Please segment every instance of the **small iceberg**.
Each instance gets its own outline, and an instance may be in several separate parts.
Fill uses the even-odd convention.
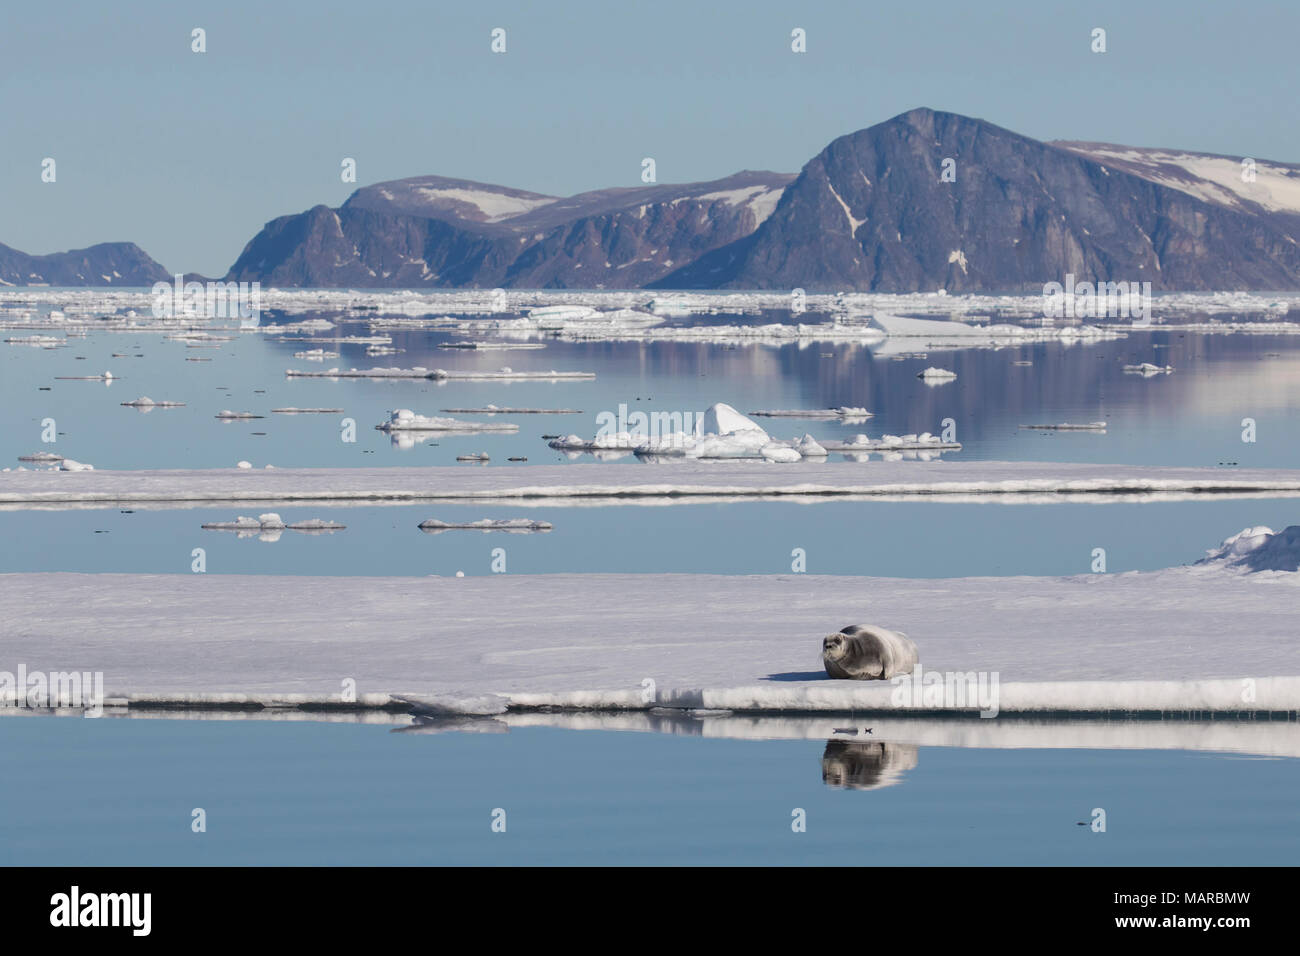
[[[78,462],[68,458],[64,458],[59,461],[58,470],[69,472],[75,472],[94,471],[93,465]]]
[[[645,460],[656,461],[675,459],[762,459],[773,462],[792,463],[808,458],[818,459],[826,457],[826,449],[809,435],[794,442],[775,440],[759,425],[726,403],[716,403],[700,416],[693,432],[676,432],[652,437],[639,432],[619,432],[600,434],[590,440],[574,435],[549,441],[550,447],[570,453],[634,452]]]
[[[1198,561],[1198,565],[1219,566],[1229,570],[1244,572],[1272,571],[1277,572],[1300,572],[1300,525],[1288,527],[1276,533],[1266,526],[1249,527],[1224,540],[1219,547],[1207,552],[1207,557]]]
[[[142,396],[132,401],[119,403],[125,407],[131,407],[139,409],[143,411],[150,411],[155,408],[167,408],[182,407],[186,404],[182,402],[166,401],[155,401],[147,396]]]
[[[1151,363],[1144,362],[1136,365],[1123,365],[1123,371],[1127,374],[1135,374],[1147,377],[1163,374],[1171,374],[1174,370],[1172,366],[1158,366]]]
[[[263,418],[264,416],[250,412],[242,411],[223,410],[214,417],[220,420],[227,421],[250,420]]]
[[[943,382],[950,381],[956,378],[956,373],[948,370],[931,366],[921,372],[917,373],[917,377],[929,382]]]

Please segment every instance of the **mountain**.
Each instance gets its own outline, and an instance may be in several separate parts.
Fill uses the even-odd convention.
[[[977,119],[918,108],[880,124],[837,139],[804,167],[771,216],[751,235],[712,252],[655,282],[662,288],[791,288],[890,291],[1041,291],[1043,284],[1073,273],[1078,281],[1151,281],[1154,290],[1253,289],[1278,290],[1300,288],[1300,167],[1276,163],[1258,164],[1256,183],[1240,183],[1240,160],[1199,154],[1072,143],[1042,143]],[[955,181],[943,182],[944,159],[955,160]]]
[[[84,249],[38,256],[30,255],[0,244],[0,285],[16,286],[37,285],[62,286],[149,286],[158,281],[172,281],[171,274],[134,243],[100,243]]]
[[[1300,165],[1256,160],[1253,179],[1243,182],[1241,157],[1091,143],[1037,141],[978,119],[927,109],[916,109],[833,141],[796,175],[747,171],[713,182],[600,190],[563,198],[431,175],[359,188],[337,211],[324,206],[271,221],[246,247],[225,278],[277,286],[778,289],[885,291],[1035,292],[1051,281],[1150,281],[1154,290],[1300,289]]]
[[[658,185],[600,190],[562,198],[434,175],[381,183],[358,190],[337,210],[322,206],[271,221],[247,245],[226,276],[226,280],[257,281],[269,286],[607,288],[639,288],[714,249],[750,234],[771,212],[793,175],[745,171],[720,180],[682,185]]]

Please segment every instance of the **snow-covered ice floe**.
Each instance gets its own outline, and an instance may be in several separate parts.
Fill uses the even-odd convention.
[[[1300,572],[1241,573],[1210,564],[1148,572],[1064,577],[901,579],[825,575],[579,574],[404,578],[36,573],[0,575],[0,656],[10,660],[58,660],[77,670],[102,671],[108,696],[130,702],[295,704],[338,702],[338,674],[352,675],[372,706],[387,706],[393,697],[502,697],[512,712],[549,708],[634,712],[720,710],[758,714],[975,714],[996,709],[997,717],[1051,713],[1293,713],[1300,709],[1300,651],[1294,639]],[[919,648],[921,670],[900,681],[851,681],[826,678],[820,659],[823,634],[862,619],[906,631]],[[965,678],[970,697],[955,695]]]
[[[558,504],[579,504],[588,501],[614,502],[792,498],[802,500],[937,498],[948,500],[1176,500],[1189,496],[1246,497],[1300,497],[1300,470],[1118,465],[1083,463],[886,460],[867,467],[847,462],[808,461],[788,469],[773,469],[761,460],[710,461],[688,461],[613,469],[600,464],[547,465],[469,471],[453,467],[319,468],[97,471],[79,476],[39,470],[6,472],[0,475],[0,507],[78,506],[107,507],[119,502],[176,506],[191,503],[245,502],[272,505],[293,502],[408,502],[446,500],[551,500]]]
[[[312,534],[331,533],[346,528],[343,524],[322,519],[310,519],[285,523],[278,513],[264,513],[255,518],[243,516],[239,516],[232,522],[209,522],[201,525],[201,530],[233,531],[241,537],[250,536],[261,536],[265,540],[277,540],[280,532],[291,531]]]
[[[498,531],[512,533],[546,532],[552,530],[553,526],[550,522],[531,519],[483,519],[467,522],[448,522],[431,518],[419,523],[420,530],[430,533],[437,533],[453,530],[471,530],[489,532]]]
[[[1075,325],[1059,327],[1032,327],[1003,323],[980,324],[952,319],[916,318],[878,312],[871,317],[870,324],[896,340],[914,340],[916,344],[939,349],[977,346],[996,347],[1045,341],[1095,342],[1125,338],[1125,332],[1115,328],[1090,325]],[[1042,302],[1041,297],[1038,301],[1040,314]]]
[[[478,433],[485,432],[515,433],[519,426],[511,423],[477,422],[438,416],[429,417],[418,415],[409,409],[398,409],[391,412],[389,420],[375,426],[376,429],[389,433],[403,431],[454,432]]]

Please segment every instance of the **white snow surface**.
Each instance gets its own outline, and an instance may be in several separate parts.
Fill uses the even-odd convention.
[[[0,657],[35,669],[102,671],[108,697],[139,700],[300,702],[338,700],[343,678],[353,678],[364,702],[380,705],[391,695],[506,698],[515,707],[643,709],[652,706],[785,712],[893,710],[895,686],[889,681],[837,681],[825,677],[820,658],[822,636],[851,623],[873,623],[906,631],[918,646],[924,672],[997,673],[1000,714],[1043,710],[1300,710],[1300,652],[1294,636],[1300,573],[1235,574],[1204,565],[1142,573],[926,580],[814,575],[579,574],[406,578],[35,573],[0,575]],[[931,709],[979,709],[958,704]]]

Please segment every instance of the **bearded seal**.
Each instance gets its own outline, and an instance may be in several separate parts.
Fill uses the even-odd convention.
[[[828,739],[822,759],[822,777],[824,785],[837,789],[870,790],[897,784],[906,772],[916,767],[918,760],[918,752],[916,746],[884,741],[864,743]]]
[[[915,644],[904,634],[873,625],[851,625],[823,639],[823,663],[828,676],[839,679],[872,680],[888,680],[897,675],[911,673],[920,658]]]

